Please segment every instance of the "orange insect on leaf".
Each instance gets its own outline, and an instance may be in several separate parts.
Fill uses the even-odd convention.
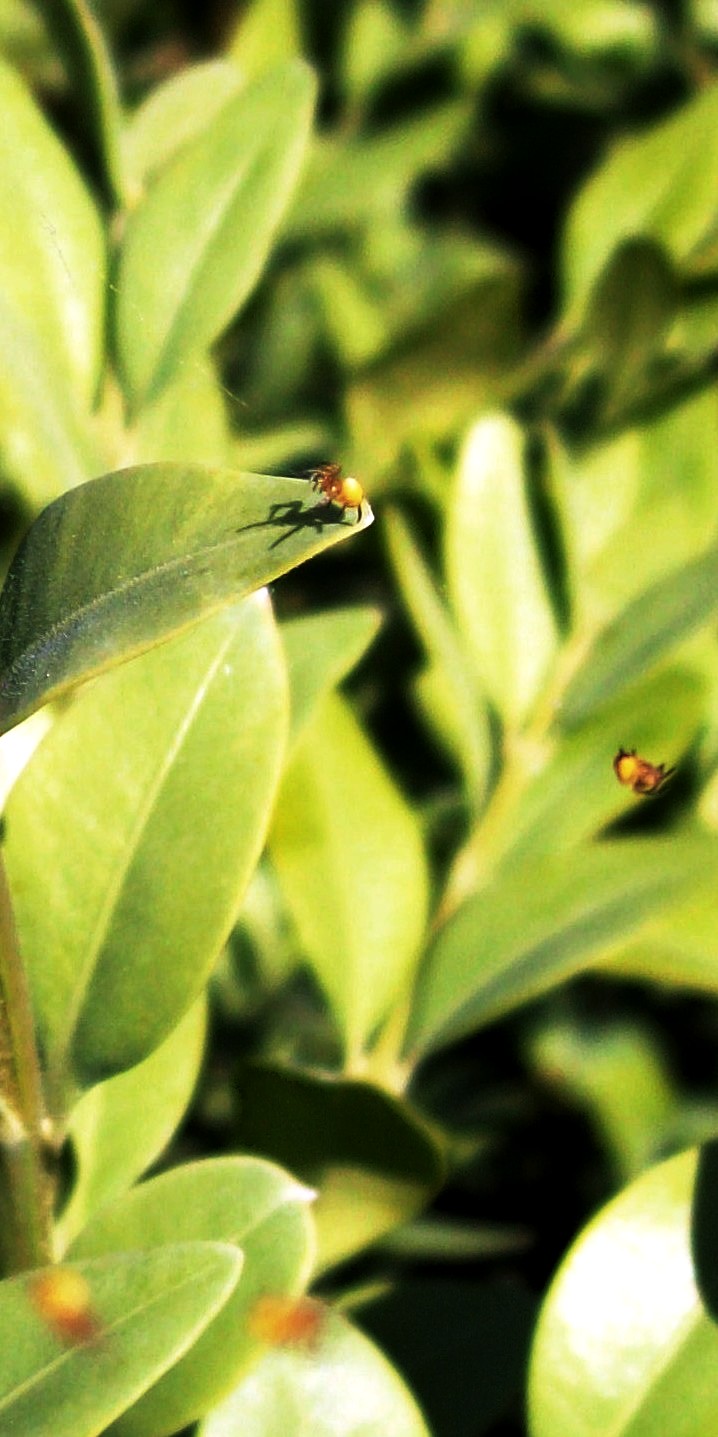
[[[30,1297],[40,1317],[59,1339],[68,1345],[80,1345],[96,1339],[101,1331],[101,1324],[93,1307],[91,1291],[88,1283],[82,1275],[72,1268],[58,1266],[42,1274],[30,1286]]]
[[[335,503],[344,510],[357,509],[357,518],[361,518],[361,509],[365,496],[365,492],[359,480],[351,476],[343,476],[341,465],[334,463],[327,463],[312,470],[309,476],[312,486],[323,495],[325,503]]]
[[[315,1348],[326,1318],[326,1309],[322,1303],[306,1297],[298,1298],[265,1295],[259,1298],[251,1310],[248,1321],[250,1333],[256,1340],[276,1347],[295,1346],[310,1349]]]
[[[620,747],[613,760],[614,771],[619,781],[624,785],[631,788],[634,793],[641,795],[656,795],[665,783],[675,772],[675,768],[666,769],[665,764],[654,765],[638,756],[635,749],[628,751]]]

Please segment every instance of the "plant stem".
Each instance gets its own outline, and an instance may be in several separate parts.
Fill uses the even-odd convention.
[[[29,991],[18,945],[7,878],[0,853],[0,1253],[5,1274],[45,1264],[51,1258],[51,1217],[52,1181],[44,1161],[43,1146],[44,1102]]]

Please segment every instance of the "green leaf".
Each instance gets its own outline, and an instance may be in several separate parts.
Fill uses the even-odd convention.
[[[718,548],[712,547],[697,558],[676,569],[652,585],[629,604],[599,633],[586,658],[565,691],[557,717],[561,724],[570,727],[580,723],[651,668],[693,631],[709,622],[718,604]]]
[[[374,518],[365,502],[359,523],[347,522],[330,507],[321,507],[307,481],[161,463],[122,470],[94,480],[61,497],[38,517],[18,550],[0,596],[0,733],[68,688],[163,641],[195,621],[269,582],[296,564],[366,526]]]
[[[243,73],[236,64],[214,59],[191,65],[172,74],[168,79],[154,87],[129,120],[123,139],[123,149],[130,172],[139,179],[147,178],[165,166],[182,147],[196,139],[226,105],[244,86]]]
[[[143,464],[170,461],[184,465],[192,463],[225,465],[231,463],[231,441],[224,397],[215,368],[209,359],[202,357],[183,367],[156,399],[143,407],[131,432],[132,458],[141,458]]]
[[[307,956],[329,1000],[346,1045],[348,1061],[357,1056],[410,978],[422,939],[427,905],[427,870],[418,821],[393,784],[345,702],[331,693],[318,705],[300,737],[284,775],[270,835],[270,854]]]
[[[110,1429],[120,1437],[161,1437],[176,1430],[203,1413],[233,1387],[259,1349],[251,1330],[251,1315],[260,1297],[299,1293],[307,1279],[312,1255],[311,1192],[272,1164],[251,1158],[222,1158],[181,1166],[145,1183],[101,1213],[76,1242],[72,1256],[88,1257],[125,1249],[162,1250],[165,1243],[201,1239],[234,1244],[245,1254],[241,1282],[227,1304],[185,1358]]]
[[[465,442],[447,519],[446,564],[450,597],[479,680],[507,724],[517,726],[531,708],[545,679],[556,645],[555,625],[546,589],[527,503],[523,465],[524,437],[516,424],[505,415],[486,415],[474,425]]]
[[[0,109],[4,117],[0,139],[0,210],[13,218],[0,233],[0,293],[15,306],[68,391],[86,408],[94,399],[103,349],[105,261],[104,239],[98,213],[70,159],[21,82],[6,62],[0,62]]]
[[[658,914],[635,939],[609,958],[601,967],[608,973],[672,985],[680,989],[693,989],[711,994],[718,992],[718,956],[715,939],[715,894],[708,891],[688,894],[685,900],[663,913]]]
[[[0,295],[0,334],[2,342],[3,363],[0,369],[0,455],[3,477],[17,487],[26,504],[33,510],[39,509],[66,490],[84,482],[96,466],[92,445],[76,412],[61,361],[24,318]]]
[[[121,144],[122,114],[116,76],[101,28],[88,0],[48,0],[46,7],[48,25],[66,66],[74,99],[79,100],[81,115],[92,119],[93,132],[90,139],[104,173],[107,195],[121,205],[132,195],[125,171]]]
[[[701,1437],[714,1431],[718,1420],[718,1390],[714,1379],[718,1354],[718,1331],[704,1310],[696,1287],[690,1248],[690,1203],[695,1171],[695,1153],[685,1153],[649,1171],[598,1214],[569,1253],[546,1299],[534,1345],[530,1383],[530,1430],[533,1437],[638,1437],[671,1433],[673,1437]]]
[[[621,139],[575,200],[566,227],[563,254],[564,273],[568,297],[568,321],[578,319],[587,301],[592,285],[614,251],[623,241],[641,237],[661,241],[675,262],[690,267],[691,254],[714,229],[716,220],[718,108],[718,87],[708,86],[668,119],[635,137]]]
[[[241,1145],[270,1155],[318,1190],[314,1211],[318,1243],[317,1266],[321,1270],[354,1255],[426,1207],[442,1182],[444,1160],[436,1137],[411,1105],[364,1080],[352,1080],[253,1063],[245,1068],[240,1078],[237,1141]]]
[[[390,512],[385,521],[389,550],[405,603],[431,663],[430,673],[435,693],[443,703],[444,730],[449,732],[454,750],[466,779],[471,806],[476,812],[485,796],[493,753],[486,702],[471,670],[467,655],[420,552],[398,512]]]
[[[410,1044],[421,1050],[434,1047],[474,1029],[566,980],[601,958],[658,913],[700,886],[716,884],[718,845],[712,841],[655,839],[595,844],[567,854],[534,856],[500,870],[491,884],[466,901],[439,931],[420,974],[410,1022]]]
[[[171,1031],[198,994],[234,922],[241,897],[261,849],[283,754],[287,716],[284,663],[266,594],[222,612],[180,638],[122,668],[83,693],[55,725],[16,783],[7,806],[7,863],[22,951],[26,957],[51,1086],[57,1103],[71,1078],[86,1086],[141,1061]]]
[[[310,1433],[315,1437],[394,1437],[430,1437],[416,1403],[395,1370],[372,1343],[340,1316],[326,1309],[318,1338],[304,1349],[271,1350],[230,1397],[200,1425],[198,1437],[285,1437],[298,1432]]]
[[[376,635],[382,618],[381,610],[366,605],[326,611],[286,621],[281,625],[281,635],[287,661],[290,692],[291,724],[291,743],[299,736],[324,693],[338,684],[360,659]]]
[[[119,359],[129,394],[136,403],[158,393],[187,359],[196,357],[221,333],[245,300],[258,279],[299,172],[312,118],[314,82],[308,67],[297,60],[269,74],[231,99],[193,142],[186,145],[166,167],[129,220],[120,259],[117,320]]]
[[[470,122],[470,109],[465,100],[435,106],[415,119],[407,120],[384,130],[375,137],[347,140],[327,136],[314,143],[305,176],[283,231],[291,237],[315,236],[328,230],[365,227],[378,215],[394,215],[404,208],[410,187],[423,172],[443,166],[458,148]]]
[[[206,1002],[203,996],[190,1010],[160,1046],[143,1062],[86,1092],[71,1114],[67,1132],[73,1148],[77,1174],[70,1199],[54,1228],[57,1250],[62,1254],[98,1208],[124,1191],[163,1151],[185,1112],[195,1086],[203,1054],[206,1023]]]
[[[235,1287],[242,1265],[241,1253],[226,1244],[195,1242],[165,1246],[154,1252],[118,1254],[106,1259],[35,1272],[5,1281],[0,1286],[0,1424],[15,1437],[39,1437],[39,1433],[52,1433],[54,1437],[98,1437],[114,1419],[187,1350],[226,1302]],[[66,1271],[78,1275],[89,1287],[89,1322],[98,1324],[97,1336],[84,1342],[64,1340],[43,1308],[41,1281]]]
[[[616,782],[611,762],[619,746],[638,749],[639,754],[669,767],[677,764],[704,722],[707,686],[699,674],[682,664],[664,668],[652,677],[635,683],[578,728],[560,735],[554,752],[524,792],[507,825],[506,840],[512,859],[540,851],[554,853],[565,852],[637,806],[636,795]]]
[[[229,52],[239,64],[243,73],[252,77],[259,75],[276,65],[293,57],[301,51],[301,26],[297,0],[253,0],[241,11],[234,36],[231,41]]]

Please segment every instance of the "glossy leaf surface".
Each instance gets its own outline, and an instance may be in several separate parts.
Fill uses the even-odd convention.
[[[29,530],[14,559],[0,597],[0,731],[4,731],[39,706],[70,687],[165,640],[203,616],[260,587],[298,563],[370,523],[373,516],[365,503],[361,521],[351,525],[331,509],[319,505],[307,481],[160,463],[117,471],[78,487],[47,507]]]
[[[53,728],[14,787],[7,809],[7,864],[21,944],[27,963],[55,1102],[69,1083],[88,1085],[141,1061],[171,1031],[195,998],[229,932],[262,844],[283,754],[287,717],[284,663],[268,600],[262,593],[207,620],[173,642],[126,665],[81,694]]]
[[[169,1241],[208,1240],[235,1244],[245,1256],[241,1280],[229,1303],[184,1360],[111,1428],[120,1437],[156,1437],[175,1431],[206,1410],[234,1385],[258,1350],[250,1317],[262,1295],[298,1294],[307,1279],[312,1256],[311,1191],[274,1165],[252,1158],[225,1158],[184,1165],[150,1180],[99,1214],[74,1245],[73,1256],[91,1256],[140,1247],[145,1250],[160,1249]]]
[[[194,1242],[165,1246],[154,1252],[117,1253],[98,1261],[73,1264],[68,1270],[78,1275],[88,1297],[86,1341],[71,1340],[60,1324],[60,1310],[40,1281],[59,1272],[57,1268],[13,1278],[0,1285],[0,1326],[13,1340],[3,1342],[0,1354],[0,1424],[15,1437],[38,1437],[43,1431],[56,1437],[99,1437],[111,1421],[185,1352],[230,1297],[243,1265],[240,1252],[226,1244]]]

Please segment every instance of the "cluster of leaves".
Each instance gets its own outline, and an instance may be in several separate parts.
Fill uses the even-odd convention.
[[[426,1422],[399,1371],[412,1378],[436,1437],[478,1437],[517,1407],[534,1305],[525,1284],[458,1274],[456,1263],[513,1256],[528,1234],[461,1219],[494,1160],[478,1089],[494,1021],[502,1019],[536,1092],[555,1087],[588,1114],[613,1182],[639,1177],[578,1239],[543,1306],[530,1369],[531,1436],[711,1430],[717,1414],[712,1151],[702,1163],[690,1252],[694,1152],[649,1168],[659,1152],[713,1129],[715,1109],[691,1116],[651,1024],[594,1016],[561,985],[583,973],[716,992],[715,888],[718,871],[718,463],[714,320],[717,293],[715,16],[699,3],[672,20],[646,4],[353,0],[324,32],[321,4],[253,0],[225,30],[221,55],[177,67],[165,24],[143,0],[80,0],[8,0],[0,9],[0,185],[11,222],[0,237],[0,450],[8,572],[0,599],[0,720],[4,820],[0,893],[0,1415],[13,1434],[165,1436],[194,1423],[197,1435],[426,1433]],[[557,167],[545,135],[584,134],[563,182],[556,290],[547,243],[503,197],[504,244],[491,237],[523,113],[535,128],[535,191]],[[304,480],[259,473],[341,455],[350,459],[381,515],[324,507]],[[643,823],[610,769],[619,742],[679,770]],[[137,1183],[169,1144],[192,1098],[204,1050],[208,987],[215,1024],[199,1111],[203,1156]],[[534,240],[542,334],[530,323],[521,245]],[[278,585],[279,618],[265,586],[320,553],[323,560]],[[306,56],[322,61],[324,115],[313,126],[316,80]],[[382,718],[404,683],[401,734]],[[310,1281],[334,1301],[307,1305]],[[392,1366],[356,1322],[398,1357]],[[358,664],[352,699],[339,687]]]

